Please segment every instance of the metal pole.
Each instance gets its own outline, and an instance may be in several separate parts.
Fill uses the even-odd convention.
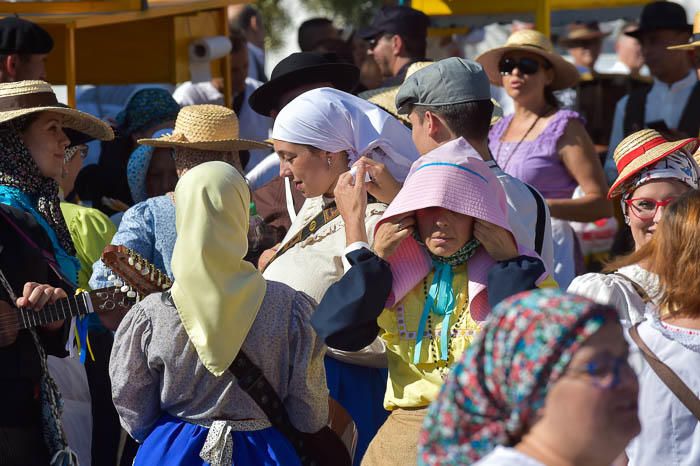
[[[545,35],[545,36],[550,37],[551,33],[551,0],[537,0],[535,15],[536,21],[536,29]]]

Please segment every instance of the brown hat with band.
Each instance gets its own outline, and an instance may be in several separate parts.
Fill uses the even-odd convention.
[[[43,81],[32,80],[0,84],[0,125],[23,116],[46,111],[59,114],[64,117],[63,127],[72,129],[96,139],[105,140],[110,140],[114,138],[114,133],[110,126],[96,117],[84,112],[76,110],[59,103],[53,90],[49,84]]]
[[[610,33],[607,33],[600,30],[598,22],[582,23],[579,22],[568,25],[567,30],[567,35],[559,40],[560,46],[568,48],[575,47],[583,42],[588,42],[601,39],[610,35]]]
[[[502,77],[499,70],[499,63],[504,54],[515,51],[528,52],[540,56],[550,63],[554,72],[554,78],[551,85],[552,90],[564,89],[574,86],[579,80],[579,73],[575,66],[556,53],[550,40],[540,32],[532,30],[521,30],[513,33],[507,40],[504,46],[492,49],[475,58],[483,67],[489,78],[491,84],[502,87]]]
[[[622,193],[622,186],[632,177],[645,167],[652,165],[670,154],[679,150],[684,150],[690,157],[698,147],[698,138],[691,138],[675,141],[669,141],[657,131],[652,129],[645,129],[626,136],[615,149],[613,156],[619,174],[608,193],[609,200]]]
[[[270,144],[239,138],[239,124],[237,116],[233,110],[219,105],[190,105],[182,108],[177,116],[175,126],[172,134],[167,134],[155,139],[138,139],[139,144],[157,147],[177,147],[224,152],[257,149],[270,149]]]

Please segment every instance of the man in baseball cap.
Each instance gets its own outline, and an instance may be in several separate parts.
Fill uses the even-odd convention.
[[[504,188],[508,203],[508,220],[517,242],[527,246],[540,255],[548,272],[552,273],[553,261],[553,249],[549,211],[543,198],[535,189],[502,171],[493,159],[488,148],[488,135],[494,109],[491,98],[489,80],[481,65],[474,61],[457,58],[448,58],[429,65],[408,76],[396,95],[396,105],[399,114],[407,114],[412,125],[412,137],[419,152],[423,155],[446,143],[463,137],[482,157]]]
[[[382,87],[395,86],[399,85],[403,82],[409,65],[416,61],[423,61],[426,53],[426,42],[429,19],[425,14],[417,10],[403,6],[385,6],[379,10],[369,28],[361,31],[360,36],[369,42],[369,48],[368,52],[374,59],[386,80],[382,83]]]
[[[15,16],[0,19],[0,82],[10,82],[24,80],[46,80],[45,61],[53,46],[53,41],[49,33],[36,24]]]

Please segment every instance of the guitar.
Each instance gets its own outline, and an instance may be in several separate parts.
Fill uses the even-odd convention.
[[[122,286],[124,290],[128,289],[135,290],[137,297],[142,297],[152,293],[165,291],[171,287],[172,283],[167,276],[152,264],[135,252],[123,246],[110,245],[106,247],[103,253],[103,261],[113,270],[113,276],[107,277],[118,286]],[[329,415],[328,426],[348,452],[348,461],[353,458],[357,442],[358,432],[355,424],[348,412],[336,401],[329,397]],[[341,465],[345,463],[340,458],[336,458],[333,465]],[[326,437],[323,441],[330,443],[338,440]],[[316,434],[302,434],[308,437]]]
[[[135,303],[134,299],[118,288],[112,287],[82,293],[58,300],[52,304],[47,304],[39,311],[22,308],[16,308],[9,305],[0,305],[0,348],[14,343],[20,330],[34,328],[58,321],[74,317],[83,316],[95,312],[122,311],[126,312]]]

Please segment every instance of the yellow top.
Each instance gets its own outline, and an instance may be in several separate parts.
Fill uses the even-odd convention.
[[[468,347],[479,329],[479,325],[471,317],[468,304],[467,272],[466,265],[454,270],[453,285],[455,292],[455,308],[449,322],[450,337],[449,342],[449,356],[447,361],[441,361],[440,341],[442,317],[431,313],[424,335],[419,364],[413,364],[417,332],[426,298],[425,289],[432,283],[433,271],[419,284],[391,309],[385,309],[378,318],[378,324],[381,329],[380,335],[387,347],[389,377],[383,406],[389,410],[400,408],[416,408],[425,407],[435,400],[450,366],[455,362]]]

